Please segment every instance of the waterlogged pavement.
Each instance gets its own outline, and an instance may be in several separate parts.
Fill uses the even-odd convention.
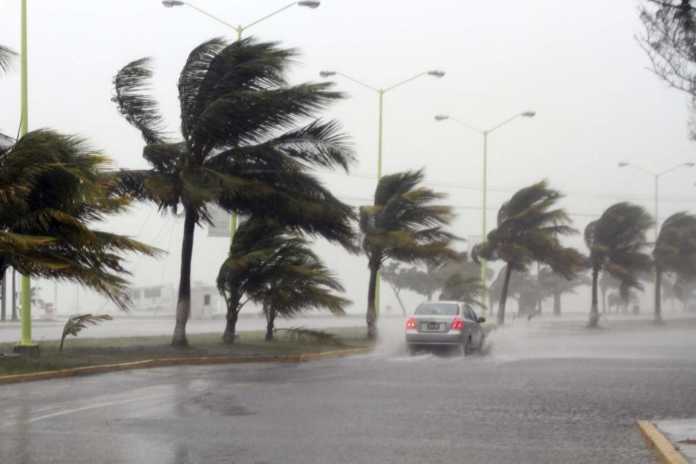
[[[382,329],[385,341],[370,355],[300,364],[283,364],[163,368],[19,385],[0,386],[0,463],[232,463],[239,464],[334,463],[594,463],[654,463],[635,425],[635,419],[696,418],[696,329],[674,325],[656,329],[617,324],[611,329],[588,332],[573,322],[533,321],[492,333],[483,354],[468,357],[404,354],[400,322],[395,321]]]

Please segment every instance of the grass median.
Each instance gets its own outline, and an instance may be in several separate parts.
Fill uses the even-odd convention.
[[[222,344],[220,333],[206,334],[194,334],[188,336],[190,346],[186,348],[173,348],[170,344],[171,336],[120,337],[116,338],[68,338],[62,353],[58,351],[59,341],[47,341],[40,344],[41,354],[38,358],[0,356],[0,375],[21,374],[64,369],[156,359],[189,357],[193,358],[223,356],[255,357],[309,353],[320,353],[339,350],[370,347],[364,327],[327,329],[321,332],[334,336],[329,339],[307,335],[301,336],[285,331],[279,331],[274,342],[265,342],[263,331],[241,332],[233,345]],[[11,353],[14,345],[10,343],[1,343],[0,353]]]

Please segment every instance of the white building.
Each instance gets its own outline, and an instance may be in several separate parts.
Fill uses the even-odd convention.
[[[131,310],[133,315],[140,316],[159,316],[174,315],[177,301],[177,289],[172,285],[160,285],[156,286],[130,287],[127,292],[132,301]],[[217,314],[225,314],[224,300],[220,295],[216,287],[205,285],[200,282],[194,282],[191,288],[191,318],[198,319],[210,318]]]

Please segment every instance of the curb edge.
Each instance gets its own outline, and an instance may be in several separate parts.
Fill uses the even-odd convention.
[[[338,350],[314,353],[304,353],[281,355],[242,356],[218,356],[176,357],[153,359],[148,359],[128,362],[79,367],[49,371],[43,371],[31,373],[0,376],[0,385],[45,380],[49,380],[129,370],[177,366],[213,365],[218,364],[283,363],[299,363],[324,359],[337,358],[369,353],[373,348],[352,348],[350,349]]]
[[[638,420],[637,425],[643,437],[649,448],[653,450],[657,456],[660,462],[667,464],[688,464],[687,460],[657,428],[652,422],[643,420]]]

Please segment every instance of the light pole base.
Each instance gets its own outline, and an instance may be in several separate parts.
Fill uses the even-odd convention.
[[[13,349],[14,353],[29,357],[35,358],[40,356],[40,350],[39,345],[15,345]]]

